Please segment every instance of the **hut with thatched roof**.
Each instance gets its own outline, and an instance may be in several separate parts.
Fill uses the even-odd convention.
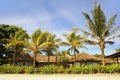
[[[120,52],[116,52],[118,53],[114,53],[110,55],[106,56],[106,58],[114,58],[114,59],[116,63],[120,63]]]
[[[34,61],[33,57],[30,56],[32,55],[26,54],[20,54],[16,55],[16,59],[15,57],[16,63],[15,61],[16,65],[21,65],[19,66],[24,65],[28,65],[28,66],[33,64],[33,59]],[[8,58],[5,62],[8,64],[12,64],[13,62],[13,57],[9,57],[11,58]]]
[[[99,60],[98,58],[83,52],[84,53],[80,53],[76,55],[76,63],[85,64],[89,64],[98,63],[102,60]],[[71,60],[71,62],[74,62],[74,55]]]

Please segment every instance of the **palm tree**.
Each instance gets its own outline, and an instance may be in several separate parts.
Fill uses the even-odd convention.
[[[62,51],[57,54],[60,56],[58,60],[59,65],[65,66],[63,67],[65,68],[69,66],[69,62],[70,58],[66,55],[70,55],[69,52],[70,51]]]
[[[119,31],[120,27],[120,26],[119,26],[115,28],[113,28],[113,26],[116,16],[116,14],[111,17],[108,21],[107,23],[106,18],[103,11],[101,9],[100,5],[95,5],[94,10],[91,11],[92,17],[94,19],[91,19],[91,18],[88,14],[83,12],[83,14],[85,17],[87,21],[87,26],[89,27],[89,31],[82,30],[84,33],[85,34],[89,37],[87,38],[93,39],[90,41],[92,41],[98,45],[99,45],[102,55],[102,64],[105,65],[105,53],[104,55],[105,44],[112,44],[115,42],[109,40],[112,39],[119,36],[120,35],[115,35],[116,32]]]
[[[22,46],[23,47],[27,41],[28,37],[28,33],[27,35],[26,31],[22,30],[20,30],[14,33],[16,34],[14,36],[10,34],[10,39],[3,39],[6,40],[8,42],[6,46],[4,47],[8,49],[13,49],[14,50],[13,59],[13,65],[15,65],[16,59],[15,60],[17,52],[20,48]]]
[[[46,44],[47,42],[46,47],[42,50],[45,51],[47,53],[48,57],[48,63],[49,65],[49,60],[51,55],[53,55],[54,50],[56,53],[59,47],[59,44],[61,40],[61,39],[56,37],[56,35],[49,33],[48,38],[47,36]]]
[[[69,46],[71,47],[67,50],[72,50],[74,53],[74,66],[76,62],[76,52],[79,53],[78,48],[83,48],[84,47],[83,44],[85,42],[84,38],[83,38],[79,35],[76,34],[77,30],[78,29],[74,29],[70,34],[65,33],[63,36],[65,37],[67,41],[66,42],[62,42],[61,45],[65,46]]]
[[[41,53],[42,49],[45,47],[46,43],[45,44],[47,36],[48,35],[50,34],[47,32],[43,32],[39,29],[38,29],[34,31],[27,45],[27,46],[26,50],[23,50],[28,52],[29,51],[33,51],[34,55],[34,57],[33,66],[36,67],[36,57],[38,53]]]

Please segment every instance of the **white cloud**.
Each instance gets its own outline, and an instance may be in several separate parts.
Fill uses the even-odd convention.
[[[0,23],[3,24],[16,24],[14,25],[19,24],[28,23],[33,22],[34,19],[33,19],[29,17],[25,18],[26,17],[22,18],[24,17],[17,17],[14,16],[10,17],[1,17],[0,19]]]

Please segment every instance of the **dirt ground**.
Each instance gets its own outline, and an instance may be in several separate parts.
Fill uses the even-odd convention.
[[[120,74],[51,74],[45,75],[47,74],[43,75],[45,74],[0,74],[0,80],[120,80]]]

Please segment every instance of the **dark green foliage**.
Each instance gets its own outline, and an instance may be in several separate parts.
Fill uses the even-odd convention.
[[[6,46],[7,42],[3,40],[4,38],[9,39],[10,38],[10,34],[13,35],[14,35],[16,31],[21,30],[23,29],[16,26],[4,24],[0,24],[0,59],[1,63],[0,61],[1,64],[6,63],[4,62],[6,58],[7,60],[7,58],[12,56],[13,54],[13,48],[12,48],[8,50],[5,49],[5,44]],[[21,47],[18,52],[19,54],[21,51]]]

